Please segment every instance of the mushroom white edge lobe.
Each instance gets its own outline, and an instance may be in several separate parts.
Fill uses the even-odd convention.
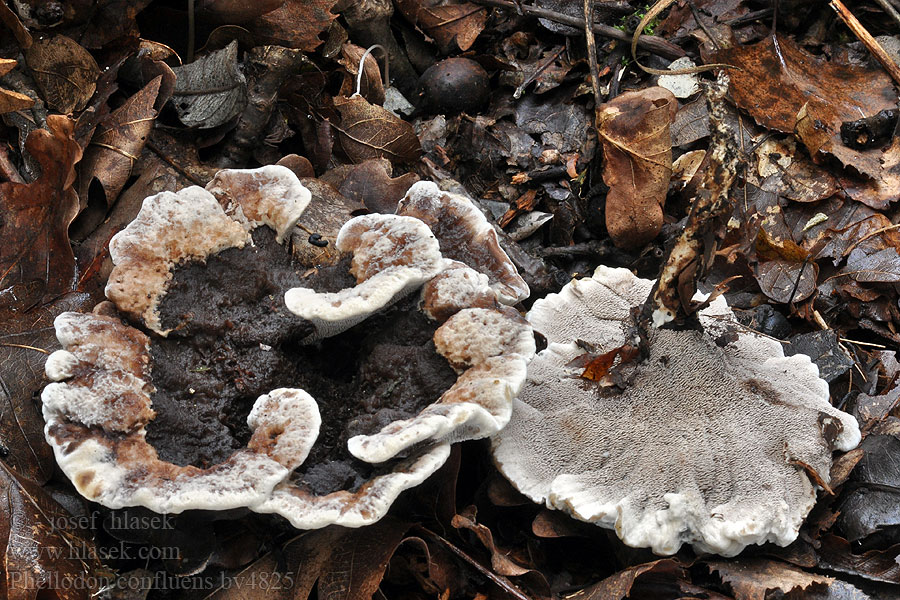
[[[302,341],[307,344],[341,333],[415,290],[444,269],[446,265],[435,241],[413,265],[391,265],[353,287],[331,293],[300,287],[288,289],[284,296],[285,304],[289,311],[313,323],[316,331]],[[362,219],[377,218],[383,221],[391,221],[391,227],[406,229],[412,234],[434,238],[429,228],[418,219],[393,215],[364,215],[352,219],[343,225],[334,244],[341,251],[347,250],[347,232],[355,228]]]
[[[285,518],[297,529],[318,529],[332,524],[345,527],[356,528],[371,524],[384,517],[400,493],[422,483],[442,466],[449,457],[451,448],[450,443],[439,443],[415,459],[406,470],[378,476],[367,483],[368,491],[358,502],[347,503],[347,492],[338,492],[319,497],[299,497],[291,493],[290,484],[284,483],[276,487],[269,500],[253,507],[254,512],[279,514]]]

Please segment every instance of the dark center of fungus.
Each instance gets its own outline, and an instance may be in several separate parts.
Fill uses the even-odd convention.
[[[286,310],[283,300],[284,291],[293,286],[311,287],[319,291],[335,291],[356,284],[349,272],[349,259],[306,275],[306,269],[292,263],[289,251],[275,242],[273,232],[265,226],[253,231],[254,246],[225,250],[203,262],[193,261],[178,266],[159,307],[163,328],[176,327],[167,338],[151,337],[151,380],[157,391],[151,397],[157,416],[147,427],[147,440],[156,448],[162,460],[205,468],[225,460],[235,451],[245,447],[251,434],[245,420],[258,396],[280,387],[301,387],[317,400],[322,419],[320,434],[306,462],[294,473],[293,480],[319,495],[342,489],[353,491],[374,475],[390,470],[391,464],[374,466],[354,459],[346,450],[346,441],[354,435],[375,433],[391,421],[409,418],[437,399],[457,378],[445,359],[436,353],[432,339],[436,325],[417,309],[418,293],[341,334],[307,346],[298,342],[312,331],[311,324]]]

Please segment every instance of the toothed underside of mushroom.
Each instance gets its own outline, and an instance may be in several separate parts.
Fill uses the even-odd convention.
[[[855,419],[829,405],[827,384],[818,377],[818,368],[804,355],[784,356],[780,343],[739,327],[722,297],[700,313],[705,332],[659,329],[651,331],[649,358],[621,369],[630,382],[620,394],[601,395],[596,383],[580,378],[583,367],[568,367],[583,351],[569,335],[596,345],[598,354],[626,344],[628,308],[644,300],[653,282],[639,280],[626,270],[600,267],[592,280],[581,280],[566,286],[559,295],[536,302],[528,320],[552,342],[528,366],[528,380],[515,402],[511,423],[492,439],[496,465],[519,490],[537,502],[612,529],[629,546],[648,547],[658,554],[673,554],[686,542],[701,551],[733,556],[750,544],[791,544],[816,500],[816,489],[802,466],[807,465],[828,483],[832,449],[852,450],[861,436]]]
[[[444,263],[437,241],[427,226],[418,219],[393,215],[371,214],[353,218],[342,227],[336,241],[336,248],[343,252],[352,252],[351,272],[357,279],[357,286],[332,293],[323,293],[307,288],[292,288],[285,293],[285,302],[288,310],[313,323],[317,331],[303,341],[309,343],[341,333],[417,289],[443,269]]]
[[[266,224],[276,231],[277,239],[280,243],[294,226],[310,201],[311,194],[288,168],[273,165],[251,170],[221,170],[205,189],[195,186],[185,188],[176,193],[166,191],[145,199],[136,219],[110,240],[110,253],[114,266],[106,287],[106,296],[131,318],[142,320],[147,327],[164,336],[172,329],[163,329],[158,311],[159,302],[172,278],[172,270],[180,263],[191,260],[203,260],[227,248],[241,248],[251,240],[249,231],[262,224]]]
[[[500,246],[498,235],[482,213],[470,200],[460,195],[441,191],[434,182],[420,181],[413,185],[398,205],[397,214],[419,218],[430,227],[439,241],[443,256],[464,263],[488,276],[491,286],[502,303],[512,305],[528,298],[530,290],[510,259]]]

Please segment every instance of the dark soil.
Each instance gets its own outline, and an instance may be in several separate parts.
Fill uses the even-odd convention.
[[[150,348],[152,381],[157,390],[151,398],[158,417],[147,426],[147,438],[164,460],[206,468],[222,461],[247,444],[251,433],[245,420],[258,396],[280,387],[301,387],[317,400],[322,418],[321,433],[305,464],[294,474],[294,479],[319,495],[342,489],[355,490],[376,472],[376,467],[350,457],[345,443],[353,434],[374,433],[393,420],[409,418],[438,398],[457,378],[445,359],[435,352],[432,337],[436,326],[417,309],[418,295],[414,294],[385,311],[340,335],[307,346],[298,343],[313,330],[310,323],[290,313],[283,305],[283,294],[289,287],[302,286],[330,292],[355,284],[347,260],[306,276],[291,263],[289,251],[275,243],[272,231],[262,226],[253,233],[255,246],[222,251],[204,264],[196,261],[179,266],[159,308],[164,327],[178,327],[166,338],[154,337]],[[390,465],[380,465],[377,470],[389,469]]]

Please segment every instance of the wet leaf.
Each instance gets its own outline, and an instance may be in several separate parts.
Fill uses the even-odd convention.
[[[398,0],[397,6],[406,19],[420,28],[433,38],[442,51],[446,53],[453,49],[454,42],[460,50],[465,51],[469,49],[485,26],[488,14],[487,8],[468,2],[457,2],[453,0]]]
[[[392,161],[407,162],[415,160],[421,154],[421,148],[417,137],[411,125],[379,106],[371,104],[361,97],[357,96],[349,98],[339,97],[334,98],[334,104],[341,117],[340,123],[333,126],[338,132],[338,140],[342,148],[352,162],[361,162],[368,159],[385,157]]]
[[[895,466],[900,463],[900,439],[892,435],[869,434],[860,445],[865,454],[850,476],[850,480],[855,484],[847,491],[839,508],[840,514],[837,523],[849,542],[855,542],[873,534],[881,529],[900,525],[900,473]]]
[[[710,571],[717,573],[731,588],[736,600],[764,600],[769,592],[779,591],[786,595],[795,590],[812,591],[825,588],[833,582],[833,578],[806,572],[785,563],[763,559],[746,558],[727,561],[707,561]]]
[[[900,282],[900,257],[896,248],[890,247],[871,254],[861,248],[856,248],[851,251],[847,259],[847,265],[844,271],[852,276],[858,282],[870,282],[893,283]]]
[[[35,40],[34,44],[25,52],[26,62],[45,101],[51,108],[65,114],[81,110],[93,95],[100,72],[98,65],[92,56],[79,44],[66,36],[55,35],[50,37]]]
[[[8,182],[0,184],[0,233],[4,242],[0,247],[0,306],[11,305],[26,308],[40,302],[46,302],[73,288],[75,277],[75,263],[67,232],[68,226],[78,213],[79,203],[73,185],[75,178],[74,165],[81,159],[82,149],[73,138],[74,123],[64,115],[50,115],[47,119],[47,129],[33,130],[26,142],[26,148],[41,165],[42,175],[31,184]]]
[[[177,78],[172,96],[172,100],[179,118],[187,127],[212,128],[228,122],[240,114],[247,101],[246,79],[237,66],[238,43],[234,41],[225,48],[208,54],[187,65],[173,69]]]
[[[338,0],[286,0],[281,6],[253,20],[248,26],[259,43],[276,44],[306,51],[313,51],[323,42],[318,36],[328,28],[337,15],[330,12]]]
[[[345,197],[324,181],[312,178],[302,178],[302,182],[311,192],[312,200],[297,223],[298,230],[293,234],[291,243],[293,258],[300,264],[310,268],[336,264],[342,255],[335,247],[336,236],[343,224],[350,219],[355,211],[362,209],[360,204]]]
[[[197,17],[218,24],[240,24],[252,20],[280,7],[284,3],[283,0],[261,0],[254,2],[248,2],[244,0],[200,0],[196,6]]]
[[[854,363],[850,355],[841,347],[837,332],[833,330],[826,330],[795,335],[791,337],[788,344],[784,345],[784,352],[787,357],[797,354],[806,354],[818,368],[820,377],[830,383],[848,371]]]
[[[361,94],[370,102],[377,105],[383,105],[385,101],[385,92],[380,68],[371,52],[366,58],[363,68],[363,75],[361,79]],[[342,84],[340,95],[349,96],[355,93],[360,61],[365,53],[366,49],[348,42],[341,47],[341,57],[338,61],[344,68],[349,75]]]
[[[737,105],[750,113],[759,124],[783,133],[794,133],[795,128],[811,155],[831,154],[845,165],[871,179],[894,177],[893,159],[883,164],[885,157],[880,149],[861,151],[849,148],[840,141],[840,126],[845,121],[859,119],[861,115],[869,116],[897,105],[897,99],[890,79],[883,70],[870,70],[857,66],[848,66],[826,61],[809,54],[788,37],[771,36],[754,45],[724,49],[715,54],[714,61],[735,65],[741,69],[731,71],[731,93]]]
[[[677,101],[671,93],[663,88],[653,87],[637,92],[628,92],[599,107],[597,113],[597,129],[602,142],[604,162],[603,179],[610,188],[606,202],[606,226],[613,241],[618,247],[631,248],[642,246],[657,236],[663,224],[662,211],[672,170],[670,127],[677,111]]]
[[[757,268],[757,280],[763,293],[774,301],[782,303],[795,302],[800,302],[811,296],[815,290],[818,267],[815,263],[801,262],[792,262],[781,260],[773,260],[759,264]]]
[[[58,600],[90,600],[98,591],[102,582],[96,573],[100,567],[95,546],[81,521],[70,514],[35,483],[19,475],[0,462],[0,525],[0,540],[4,540],[4,555],[0,593],[9,600],[31,600],[44,597],[41,590],[52,590]]]
[[[81,182],[80,196],[82,203],[86,204],[88,187],[92,179],[97,179],[104,188],[108,207],[115,201],[131,174],[131,170],[141,153],[148,136],[154,125],[157,112],[154,107],[160,88],[162,76],[158,76],[103,120],[95,132],[80,164]]]

